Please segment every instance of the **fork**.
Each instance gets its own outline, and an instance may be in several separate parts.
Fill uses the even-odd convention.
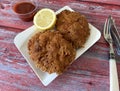
[[[104,30],[103,34],[105,39],[109,44],[110,48],[109,54],[110,52],[109,66],[110,74],[109,72],[110,78],[110,91],[119,91],[118,75],[117,72],[116,64],[115,55],[113,47],[113,40],[111,36],[110,28],[111,24],[111,16],[109,16],[108,19],[107,18],[104,25],[104,29],[103,32]]]

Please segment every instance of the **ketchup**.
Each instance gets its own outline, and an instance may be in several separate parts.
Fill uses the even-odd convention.
[[[13,9],[19,16],[23,21],[31,21],[32,20],[34,15],[35,15],[36,11],[35,10],[36,6],[33,4],[29,2],[22,2],[20,3],[16,3],[13,8]]]

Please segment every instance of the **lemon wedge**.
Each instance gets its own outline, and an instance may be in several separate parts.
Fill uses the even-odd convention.
[[[36,13],[34,17],[33,22],[36,27],[37,28],[41,30],[44,30],[49,29],[53,27],[54,27],[56,20],[56,15],[54,11],[50,9],[46,8],[45,8],[43,9],[42,9]]]

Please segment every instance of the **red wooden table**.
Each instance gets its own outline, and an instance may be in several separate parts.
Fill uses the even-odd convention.
[[[102,35],[99,41],[95,44],[76,61],[69,67],[67,71],[58,77],[50,84],[46,87],[42,85],[42,84],[38,78],[20,53],[15,46],[13,42],[14,38],[17,34],[21,32],[25,29],[29,27],[34,24],[31,22],[24,22],[19,19],[12,11],[10,7],[11,3],[12,0],[0,0],[0,91],[109,91],[109,61],[108,63],[109,57],[109,47]],[[103,27],[105,20],[108,16],[108,15],[112,15],[115,18],[118,29],[120,33],[120,1],[118,0],[39,0],[39,8],[43,8],[46,7],[56,10],[66,5],[70,6],[70,7],[79,12],[80,12],[85,15],[90,23],[100,30],[101,34],[103,31]],[[120,56],[116,54],[116,59],[118,60],[117,65],[119,81],[120,83]]]

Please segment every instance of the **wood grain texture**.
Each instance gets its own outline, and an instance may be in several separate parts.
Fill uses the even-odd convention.
[[[100,39],[95,45],[94,45],[86,52],[71,65],[66,72],[55,79],[51,84],[46,87],[44,87],[26,61],[22,56],[15,46],[13,42],[14,38],[17,34],[21,32],[25,29],[29,27],[34,23],[30,22],[24,22],[19,19],[13,12],[10,7],[11,3],[11,0],[0,0],[0,91],[109,91],[109,62],[107,61],[109,58],[109,49],[108,45],[104,39],[102,35]],[[103,31],[103,27],[105,20],[108,16],[108,15],[112,15],[115,19],[120,34],[120,4],[119,0],[66,0],[39,0],[39,9],[46,7],[56,10],[57,10],[65,5],[67,5],[74,9],[74,10],[79,12],[85,15],[90,23],[99,29],[102,34]],[[119,81],[120,83],[120,62],[117,62]],[[116,59],[120,61],[120,56],[116,54]]]
[[[116,5],[120,5],[120,1],[118,0],[83,0],[81,1],[89,2],[100,3],[104,3],[114,5],[112,4]]]

